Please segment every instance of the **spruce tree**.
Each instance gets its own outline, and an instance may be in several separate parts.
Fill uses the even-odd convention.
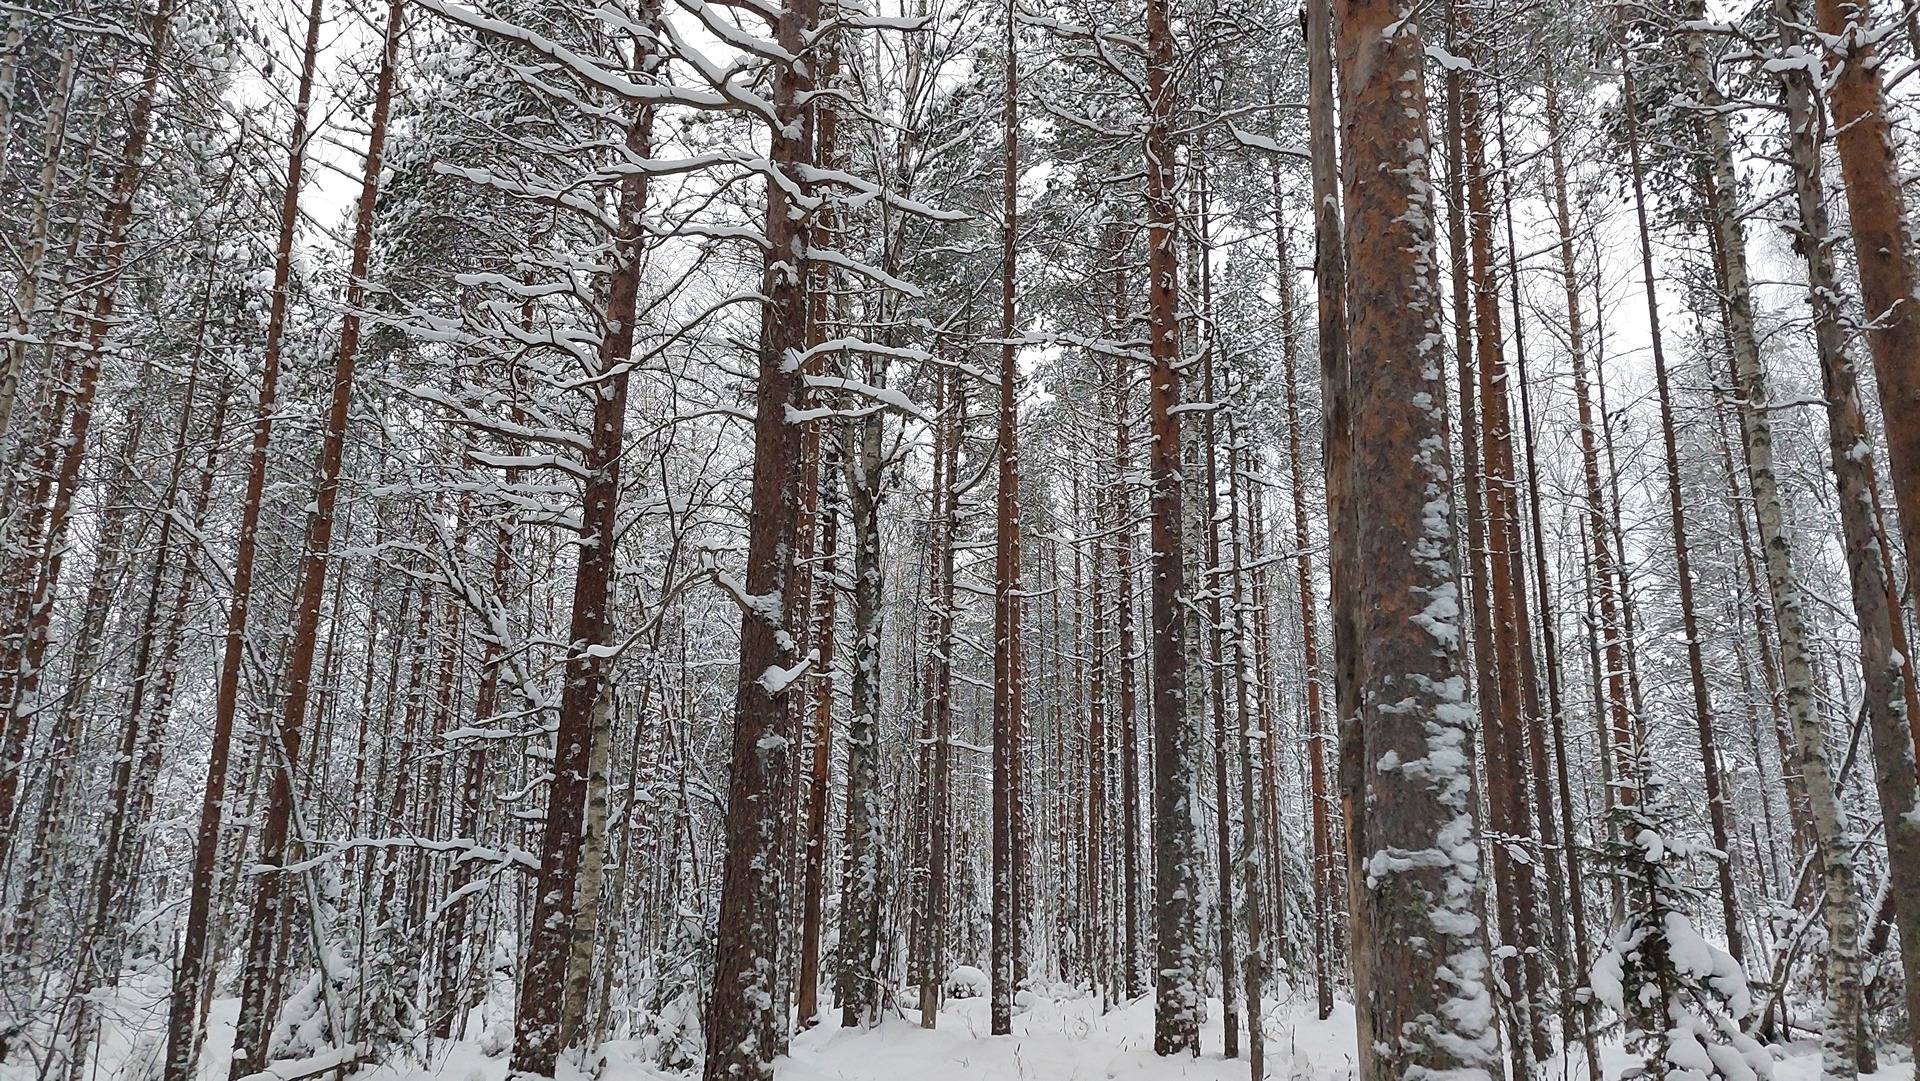
[[[1614,829],[1598,846],[1596,863],[1601,873],[1618,879],[1629,907],[1626,918],[1594,965],[1588,982],[1596,1000],[1622,1017],[1627,1044],[1642,1060],[1623,1076],[1680,1081],[1755,1081],[1773,1077],[1771,1053],[1740,1028],[1754,1008],[1744,972],[1725,949],[1700,936],[1689,913],[1708,901],[1707,891],[1691,883],[1685,871],[1696,858],[1725,859],[1725,854],[1684,840],[1681,809],[1668,800],[1643,757],[1636,765],[1638,801],[1619,801],[1609,813]]]

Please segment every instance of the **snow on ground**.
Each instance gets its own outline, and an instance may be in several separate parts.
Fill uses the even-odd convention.
[[[1770,1048],[1774,1058],[1773,1081],[1822,1081],[1819,1046],[1812,1042],[1801,1042],[1785,1048],[1774,1046]],[[1641,1060],[1630,1054],[1617,1039],[1600,1047],[1601,1073],[1607,1081],[1622,1078],[1641,1065]],[[1881,1069],[1877,1072],[1859,1074],[1860,1081],[1916,1081],[1911,1064],[1895,1060],[1896,1049],[1879,1047]],[[1584,1055],[1577,1051],[1550,1063],[1542,1072],[1542,1076],[1557,1081],[1586,1081]]]
[[[942,1012],[937,1030],[921,1029],[917,1018],[894,1018],[870,1032],[821,1027],[798,1036],[779,1076],[786,1081],[1177,1081],[1243,1081],[1249,1076],[1246,1061],[1222,1059],[1220,1008],[1215,1000],[1202,1035],[1202,1056],[1161,1058],[1152,1053],[1153,1006],[1150,998],[1131,1002],[1100,1017],[1097,998],[1042,999],[1016,1015],[1012,1037],[989,1038],[988,1003],[980,998],[951,1001]],[[1304,1013],[1275,1005],[1266,1025],[1268,1077],[1280,1081],[1340,1081],[1351,1076],[1354,1038],[1353,1009],[1342,1002],[1326,1023],[1313,1018],[1310,1002]]]
[[[776,1064],[778,1081],[1246,1081],[1246,1060],[1222,1058],[1220,1004],[1214,999],[1202,1036],[1201,1057],[1159,1058],[1152,1051],[1153,1006],[1150,997],[1119,1005],[1102,1016],[1095,998],[1039,998],[1016,1013],[1011,1037],[989,1037],[988,1003],[983,997],[948,1001],[936,1030],[921,1029],[915,1009],[891,1016],[870,1030],[840,1029],[830,1011],[823,1012],[825,1023],[794,1038],[791,1056]],[[1327,1021],[1315,1018],[1310,995],[1298,1002],[1269,1003],[1265,1026],[1268,1081],[1351,1081],[1354,1077],[1355,1027],[1352,1005],[1340,1001]],[[460,1044],[429,1067],[380,1067],[357,1081],[505,1081],[505,1057],[487,1058],[472,1044]],[[607,1067],[597,1081],[688,1081],[688,1075],[661,1072],[636,1059],[637,1044],[618,1042],[606,1045]],[[1820,1081],[1818,1048],[1806,1043],[1777,1053],[1775,1081]],[[1542,1065],[1533,1081],[1588,1081],[1583,1062],[1576,1056]],[[1602,1048],[1603,1076],[1610,1081],[1623,1077],[1637,1063],[1618,1043]],[[1912,1067],[1883,1048],[1882,1070],[1862,1081],[1916,1081]]]
[[[1199,1057],[1155,1057],[1152,1048],[1153,1006],[1150,997],[1119,1005],[1101,1015],[1098,1000],[1068,994],[1024,996],[1010,1037],[990,1037],[986,998],[950,999],[935,1030],[921,1029],[915,1009],[893,1014],[873,1030],[842,1030],[829,1010],[823,1024],[794,1038],[791,1056],[776,1064],[779,1081],[1242,1081],[1248,1077],[1246,1060],[1221,1057],[1221,1004],[1212,1001]],[[1355,1030],[1352,1006],[1339,1002],[1326,1022],[1314,1017],[1310,994],[1268,1004],[1265,1023],[1268,1081],[1347,1081],[1354,1077]],[[158,1033],[164,1023],[157,979],[150,991],[132,980],[109,1005],[96,1081],[131,1081],[158,1076]],[[435,1046],[430,1054],[398,1055],[356,1074],[353,1081],[505,1081],[507,1062],[502,1050],[509,1030],[503,1017],[480,1019],[488,1038]],[[604,1046],[606,1064],[596,1081],[689,1081],[690,1075],[663,1072],[647,1064],[636,1041],[615,1041]],[[230,1052],[237,1002],[217,999],[202,1061],[203,1077],[224,1081],[212,1067]],[[1775,1081],[1819,1081],[1817,1047],[1806,1043],[1777,1053]],[[1576,1058],[1545,1063],[1530,1081],[1587,1081],[1584,1065]],[[1609,1080],[1621,1078],[1635,1062],[1617,1043],[1602,1049],[1603,1074]],[[1885,1049],[1882,1070],[1868,1081],[1915,1081],[1914,1069]],[[31,1081],[33,1070],[20,1071],[0,1066],[0,1081]],[[576,1070],[563,1068],[561,1081],[589,1081]],[[272,1072],[290,1076],[306,1072],[287,1062]]]

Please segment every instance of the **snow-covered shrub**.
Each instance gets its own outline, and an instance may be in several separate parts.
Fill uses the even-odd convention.
[[[1617,930],[1590,972],[1589,983],[1597,1002],[1619,1014],[1625,1024],[1627,1045],[1640,1053],[1643,1062],[1623,1076],[1671,1081],[1763,1081],[1773,1076],[1771,1052],[1741,1030],[1741,1023],[1754,1009],[1744,971],[1725,950],[1703,938],[1686,913],[1700,903],[1702,891],[1686,883],[1680,871],[1693,856],[1725,857],[1677,838],[1678,815],[1642,764],[1638,801],[1610,812],[1618,838],[1600,845],[1600,870],[1622,880],[1629,910],[1625,925]]]
[[[991,993],[990,981],[985,973],[978,968],[967,965],[958,965],[951,970],[944,984],[946,995],[953,999],[962,999],[986,997]]]
[[[694,914],[682,911],[667,947],[641,979],[639,993],[645,1017],[638,1035],[643,1057],[662,1069],[675,1072],[690,1071],[702,1061],[705,1040],[701,1014],[702,962],[710,949],[707,934]]]
[[[268,1057],[272,1060],[299,1059],[309,1057],[332,1048],[333,1044],[329,1030],[331,1025],[323,995],[322,976],[316,969],[282,1006],[268,1040]]]

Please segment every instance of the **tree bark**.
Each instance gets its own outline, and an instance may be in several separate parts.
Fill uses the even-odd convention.
[[[1823,908],[1829,937],[1828,976],[1829,1019],[1823,1037],[1823,1071],[1835,1077],[1855,1076],[1859,1057],[1860,973],[1857,882],[1816,701],[1806,621],[1782,497],[1775,473],[1766,371],[1758,352],[1751,308],[1752,302],[1729,135],[1702,43],[1690,36],[1687,40],[1687,55],[1708,109],[1701,121],[1706,142],[1708,218],[1718,249],[1728,335],[1732,349],[1747,476],[1754,506],[1780,652],[1780,669],[1796,762],[1802,772],[1821,869]]]
[[[1235,461],[1237,456],[1243,464],[1251,460],[1253,448],[1243,446],[1235,414],[1228,413],[1229,454],[1228,507],[1232,597],[1234,681],[1240,750],[1240,861],[1242,900],[1246,922],[1248,947],[1244,962],[1249,1077],[1254,1081],[1265,1081],[1263,992],[1268,969],[1266,916],[1262,902],[1266,859],[1259,820],[1261,790],[1269,783],[1260,756],[1261,736],[1247,686],[1253,660],[1248,635],[1245,549],[1241,534],[1240,486],[1243,476]],[[1291,312],[1291,271],[1284,256],[1285,240],[1279,241],[1283,252],[1284,312]],[[1282,348],[1288,355],[1288,386],[1292,388],[1291,334]],[[1324,971],[1324,951],[1317,951],[1316,971]],[[1324,909],[1318,922],[1325,922]]]
[[[937,429],[936,455],[938,460],[934,531],[937,546],[934,597],[934,630],[929,678],[932,739],[927,819],[928,841],[928,880],[921,938],[920,1022],[924,1028],[936,1028],[950,936],[947,928],[950,854],[949,795],[951,768],[955,572],[954,552],[958,531],[959,483],[957,475],[966,419],[964,378],[957,369],[949,369],[945,377],[948,390]]]
[[[1176,105],[1173,34],[1166,0],[1147,0],[1147,64],[1146,207],[1148,238],[1148,323],[1151,364],[1148,420],[1152,437],[1149,449],[1151,562],[1153,799],[1155,971],[1155,1051],[1157,1055],[1197,1054],[1206,1005],[1201,979],[1198,907],[1201,891],[1201,857],[1195,807],[1200,748],[1187,695],[1186,642],[1190,593],[1185,581],[1182,525],[1180,398],[1178,283],[1172,121]]]
[[[1309,97],[1310,175],[1314,211],[1317,353],[1321,391],[1325,499],[1327,515],[1334,729],[1321,737],[1338,739],[1342,774],[1357,777],[1346,759],[1360,748],[1354,721],[1359,699],[1358,611],[1353,600],[1355,565],[1353,502],[1348,491],[1353,450],[1351,381],[1347,347],[1346,252],[1341,202],[1341,179],[1336,156],[1334,0],[1306,0],[1303,16]],[[1347,913],[1350,945],[1358,946],[1366,929],[1361,917],[1360,879],[1350,861],[1347,865]],[[1367,965],[1352,963],[1354,1001],[1364,1001],[1371,992]],[[1350,822],[1359,811],[1358,789],[1341,783],[1342,816]],[[1281,911],[1276,881],[1276,913]]]
[[[848,731],[846,838],[842,882],[840,951],[836,992],[843,1028],[877,1024],[881,1005],[879,987],[882,971],[881,896],[882,848],[885,844],[880,791],[880,636],[882,632],[881,604],[884,587],[879,516],[884,496],[883,417],[877,410],[847,424],[843,462],[848,469],[850,518],[855,537],[852,628],[854,661]],[[868,373],[873,386],[885,386],[885,364],[876,362]]]
[[[838,585],[837,553],[840,512],[841,452],[837,441],[822,440],[821,493],[818,501],[819,537],[815,554],[817,565],[809,572],[818,584],[813,602],[813,631],[812,730],[809,742],[810,757],[807,794],[807,830],[804,856],[801,955],[797,981],[798,1022],[803,1029],[817,1023],[824,885],[830,791],[836,637],[835,631]]]
[[[1139,742],[1136,721],[1138,707],[1135,665],[1134,524],[1127,477],[1131,466],[1131,396],[1134,364],[1130,349],[1131,314],[1128,306],[1126,248],[1117,224],[1108,229],[1108,253],[1113,262],[1114,338],[1121,344],[1116,353],[1114,375],[1115,439],[1114,448],[1114,485],[1110,496],[1116,533],[1115,554],[1115,609],[1120,746],[1123,950],[1122,980],[1125,998],[1145,993],[1140,970],[1140,918]]]
[[[516,1076],[553,1077],[559,1052],[570,1049],[562,1018],[582,876],[582,836],[606,702],[613,616],[610,605],[617,565],[617,526],[628,378],[643,267],[644,217],[649,193],[646,173],[634,169],[620,180],[611,272],[596,365],[592,415],[563,688],[540,850],[541,858],[526,961],[521,976],[518,1017],[510,1069]],[[653,108],[638,105],[624,133],[624,160],[639,162],[652,151]],[[634,68],[650,65],[636,56]]]
[[[58,184],[60,162],[67,137],[69,112],[76,83],[76,46],[70,43],[63,52],[60,70],[55,77],[56,97],[48,110],[41,151],[42,161],[32,219],[18,277],[14,311],[10,324],[16,338],[7,344],[4,367],[0,367],[0,437],[9,430],[44,272],[51,214]],[[0,145],[6,140],[9,108],[0,108]],[[10,72],[18,57],[18,42],[13,42],[5,61]],[[12,25],[16,31],[25,13],[16,15]],[[4,152],[0,150],[0,171],[4,170]],[[11,75],[0,75],[9,84]]]
[[[1216,370],[1218,344],[1213,329],[1209,176],[1199,162],[1193,252],[1202,295],[1199,326],[1203,392],[1209,407],[1204,419],[1204,479],[1206,490],[1204,535],[1206,615],[1208,626],[1204,666],[1208,673],[1208,708],[1213,720],[1218,945],[1221,986],[1224,1058],[1237,1058],[1239,1039],[1239,994],[1233,913],[1234,853],[1231,834],[1231,744],[1225,684],[1226,620],[1222,599],[1228,588],[1228,571],[1223,562],[1220,529],[1219,411],[1222,407]],[[1258,1016],[1249,1014],[1248,1028],[1258,1026]]]
[[[1913,302],[1920,280],[1907,227],[1906,203],[1886,108],[1881,58],[1869,29],[1872,14],[1870,0],[1815,0],[1815,14],[1825,48],[1828,99],[1856,254],[1860,286],[1867,317],[1867,339],[1879,389],[1902,546],[1909,566],[1920,565],[1920,313]]]
[[[807,743],[806,828],[802,849],[802,913],[799,966],[796,977],[797,1025],[804,1030],[818,1023],[825,870],[827,856],[835,684],[836,615],[839,586],[837,554],[844,470],[842,442],[815,422],[801,436],[807,479],[798,529],[805,564],[795,568],[796,579],[805,582],[803,605],[812,660],[809,697],[796,695],[796,731],[810,710],[812,727]],[[831,284],[829,267],[810,267],[807,342],[810,350],[825,339]],[[813,129],[815,163],[823,167],[833,168],[839,113],[825,100],[815,115]],[[834,222],[830,210],[811,223],[811,242],[823,248],[830,244]],[[838,67],[838,51],[827,54],[822,75],[831,81]],[[807,362],[808,372],[824,373],[828,357],[821,352]]]
[[[1790,152],[1799,222],[1797,243],[1806,264],[1809,304],[1812,310],[1829,428],[1830,460],[1837,483],[1842,533],[1858,635],[1874,780],[1888,847],[1888,892],[1900,932],[1900,957],[1909,1016],[1920,1016],[1920,822],[1916,822],[1916,770],[1903,673],[1909,662],[1896,652],[1894,624],[1900,617],[1880,555],[1874,511],[1876,478],[1871,440],[1861,407],[1854,364],[1848,351],[1831,257],[1832,243],[1820,160],[1825,125],[1808,68],[1787,68],[1780,73],[1788,109]],[[1775,0],[1774,13],[1783,36],[1805,22],[1799,6],[1790,0]],[[1788,47],[1809,52],[1816,47],[1787,39]],[[1920,1048],[1920,1032],[1912,1032],[1909,1047]]]
[[[782,902],[783,815],[790,802],[790,757],[795,736],[784,696],[792,691],[794,633],[800,613],[792,590],[800,493],[793,480],[799,465],[799,428],[788,415],[802,405],[802,379],[797,357],[804,351],[807,320],[807,228],[781,183],[766,183],[765,257],[755,404],[750,530],[741,626],[740,658],[729,759],[730,769],[714,989],[707,1011],[705,1081],[771,1081],[774,1049],[768,1035],[785,1021],[773,1014]],[[774,170],[795,181],[811,155],[804,127],[813,82],[807,66],[788,63],[776,71],[772,97],[779,123],[772,131],[769,159]],[[785,0],[775,29],[779,45],[799,57],[818,13],[817,0]]]
[[[1494,688],[1496,709],[1483,709],[1487,799],[1493,833],[1489,845],[1498,897],[1496,915],[1506,958],[1502,966],[1510,1029],[1508,1048],[1516,1077],[1529,1074],[1539,1037],[1536,1012],[1539,978],[1538,955],[1530,948],[1538,936],[1532,863],[1511,851],[1531,835],[1525,789],[1525,719],[1537,713],[1537,696],[1528,658],[1532,644],[1524,634],[1525,586],[1518,544],[1516,486],[1499,295],[1494,274],[1494,223],[1488,158],[1485,149],[1485,114],[1475,77],[1461,78],[1461,143],[1475,321],[1474,336],[1482,462],[1485,552],[1490,623],[1476,625],[1476,636],[1490,638],[1497,677]],[[1463,16],[1457,46],[1471,63],[1474,23]],[[1454,7],[1464,13],[1471,5]]]
[[[1325,1021],[1333,1010],[1331,939],[1335,905],[1334,866],[1325,750],[1327,735],[1321,685],[1323,677],[1308,512],[1297,371],[1295,272],[1275,161],[1274,192],[1277,272],[1287,453],[1295,550],[1296,589],[1299,595],[1307,753],[1309,778],[1313,960],[1317,1017]]]
[[[990,1032],[995,1035],[1009,1035],[1017,981],[1018,894],[1019,758],[1023,751],[1018,641],[1020,635],[1021,579],[1019,549],[1020,512],[1015,385],[1018,377],[1015,296],[1017,267],[1018,75],[1014,10],[1010,1],[1006,9],[1001,177],[1000,336],[996,441],[997,482],[994,574],[992,796],[990,979]]]
[[[1349,856],[1356,873],[1353,941],[1360,1076],[1371,1078],[1434,1073],[1486,1077],[1496,1066],[1474,803],[1471,739],[1473,714],[1463,680],[1456,544],[1450,507],[1453,478],[1447,443],[1431,185],[1427,181],[1427,114],[1422,72],[1424,50],[1411,7],[1397,0],[1341,0],[1338,11],[1349,266],[1352,433],[1349,485],[1364,477],[1368,499],[1353,509],[1353,556],[1367,571],[1344,599],[1359,648],[1356,712],[1342,739]]]

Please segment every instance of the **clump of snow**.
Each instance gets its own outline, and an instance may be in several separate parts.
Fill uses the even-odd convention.
[[[964,999],[984,997],[991,993],[990,982],[986,974],[976,966],[960,965],[953,968],[947,977],[944,986],[945,994],[952,999]]]

